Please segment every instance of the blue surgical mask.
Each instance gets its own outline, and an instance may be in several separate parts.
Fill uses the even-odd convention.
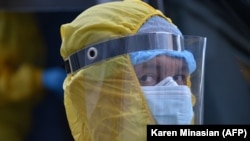
[[[178,86],[174,80],[173,81],[172,77],[168,77],[156,85],[154,86],[142,86],[142,89],[144,92],[145,97],[148,103],[149,108],[151,112],[157,123],[158,124],[190,124],[193,117],[193,110],[192,105],[191,94],[190,90],[187,86],[181,85],[183,86]]]

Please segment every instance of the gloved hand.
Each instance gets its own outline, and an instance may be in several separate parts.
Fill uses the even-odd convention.
[[[64,69],[57,67],[53,68],[51,68],[44,70],[44,71],[42,75],[42,83],[45,88],[59,95],[59,96],[63,96],[63,82],[66,76],[66,73]]]

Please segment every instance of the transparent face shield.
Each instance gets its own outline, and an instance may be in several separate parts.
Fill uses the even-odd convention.
[[[159,48],[152,50],[145,50],[131,53],[130,56],[137,76],[140,84],[143,90],[151,111],[155,119],[157,124],[203,124],[203,94],[204,60],[205,54],[206,38],[195,36],[178,36],[172,35],[172,41],[168,41],[164,43],[168,47]],[[159,38],[160,41],[165,40]]]
[[[94,138],[94,133],[100,133],[105,132],[105,137],[109,133],[116,134],[127,139],[127,135],[133,130],[141,130],[143,135],[147,124],[202,124],[203,106],[203,85],[206,38],[193,36],[177,36],[163,31],[158,33],[147,33],[132,35],[103,42],[89,46],[70,55],[65,61],[66,67],[66,71],[75,78],[71,83],[72,87],[71,90],[75,90],[71,98],[75,107],[86,121],[88,125],[88,127]]]
[[[194,57],[196,64],[196,69],[192,73],[190,78],[191,84],[191,91],[195,97],[194,112],[194,123],[197,124],[203,124],[203,119],[204,97],[204,91],[203,93],[204,87],[204,76],[205,58],[206,46],[206,42],[207,38],[206,37],[196,36],[190,36],[186,35],[185,37],[184,35],[184,43],[185,49],[192,53]]]

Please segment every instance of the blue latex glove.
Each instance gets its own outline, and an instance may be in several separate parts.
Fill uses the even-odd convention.
[[[45,88],[53,92],[62,97],[63,97],[63,82],[66,76],[66,73],[64,69],[57,67],[53,68],[51,68],[44,70],[44,71],[42,75],[42,82]]]

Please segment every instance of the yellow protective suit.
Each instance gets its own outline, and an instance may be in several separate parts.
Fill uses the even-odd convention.
[[[65,93],[64,101],[68,120],[73,136],[76,141],[146,141],[146,125],[155,123],[148,107],[133,67],[130,61],[129,55],[126,54],[98,62],[85,67],[78,71],[67,76],[63,86]],[[81,13],[75,20],[70,23],[62,25],[61,30],[62,41],[61,50],[62,57],[66,60],[69,55],[87,46],[107,40],[137,33],[139,29],[147,19],[153,16],[160,16],[171,22],[169,18],[165,17],[162,13],[149,5],[139,0],[127,0],[123,1],[107,3],[94,6]]]
[[[37,100],[41,98],[42,85],[41,78],[41,67],[43,63],[43,55],[44,43],[42,39],[38,30],[37,24],[32,14],[25,13],[5,12],[0,12],[0,141],[24,141],[30,129],[31,115],[32,109]]]

